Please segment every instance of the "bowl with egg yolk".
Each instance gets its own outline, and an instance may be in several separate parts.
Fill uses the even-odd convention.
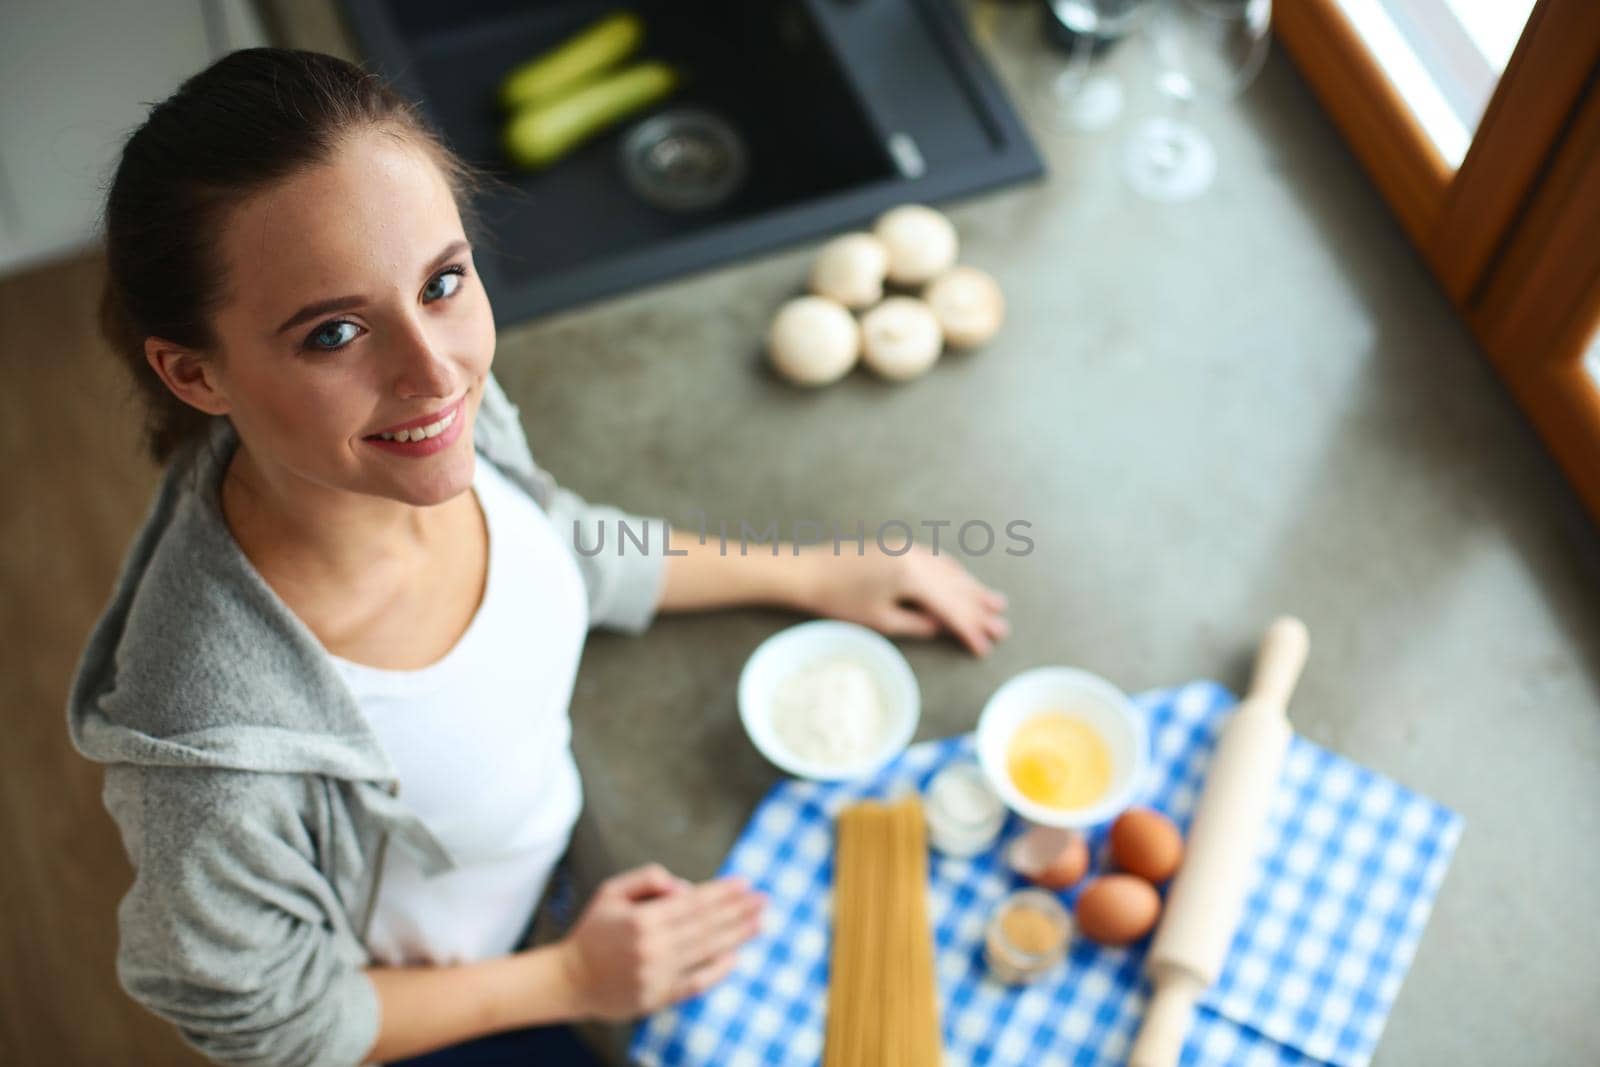
[[[1007,806],[1034,824],[1081,830],[1109,821],[1127,807],[1136,796],[1149,765],[1148,740],[1143,716],[1123,693],[1104,679],[1073,667],[1041,667],[1021,673],[1003,684],[990,698],[980,715],[976,738],[979,762],[992,786]]]

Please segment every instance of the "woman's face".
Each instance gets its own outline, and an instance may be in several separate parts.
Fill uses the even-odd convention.
[[[473,425],[496,343],[488,299],[478,282],[453,196],[440,170],[420,146],[380,131],[368,131],[341,147],[333,161],[290,178],[239,205],[229,217],[220,242],[228,289],[214,322],[220,357],[212,368],[236,429],[253,463],[281,487],[297,484],[368,494],[422,506],[445,502],[470,487],[473,471]]]

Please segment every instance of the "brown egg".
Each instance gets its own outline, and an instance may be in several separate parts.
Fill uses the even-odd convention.
[[[1035,826],[1011,843],[1006,855],[1009,865],[1035,885],[1052,890],[1061,890],[1077,884],[1087,871],[1091,859],[1085,838],[1078,832]]]
[[[1183,856],[1183,841],[1175,824],[1165,814],[1146,808],[1135,808],[1125,812],[1115,820],[1110,833],[1110,848],[1113,861],[1121,869],[1157,885],[1164,883],[1176,873]]]
[[[1161,901],[1156,889],[1143,879],[1127,874],[1112,874],[1096,878],[1087,885],[1078,897],[1075,910],[1077,927],[1085,937],[1103,945],[1121,946],[1136,941],[1146,935],[1153,927],[1160,913]]]

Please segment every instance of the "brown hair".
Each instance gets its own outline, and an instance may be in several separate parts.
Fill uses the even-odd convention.
[[[378,77],[335,57],[299,50],[256,48],[232,52],[185,81],[174,94],[157,104],[126,142],[109,188],[103,217],[108,270],[100,310],[101,331],[133,376],[146,406],[146,446],[160,464],[185,443],[204,436],[212,418],[175,397],[148,365],[144,352],[145,338],[156,336],[200,352],[215,346],[210,320],[224,294],[225,279],[214,250],[228,211],[248,197],[308,167],[327,162],[339,145],[363,130],[377,129],[415,142],[434,158],[454,193],[465,224],[472,228],[471,198],[483,179],[443,143],[414,106]]]

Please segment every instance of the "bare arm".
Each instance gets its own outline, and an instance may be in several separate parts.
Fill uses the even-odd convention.
[[[365,1062],[382,1062],[409,1057],[496,1032],[591,1018],[618,1020],[641,1016],[678,1000],[705,992],[731,970],[738,947],[758,932],[764,899],[741,879],[725,878],[693,886],[654,864],[613,877],[599,887],[570,934],[558,943],[490,960],[455,966],[372,967],[364,970],[380,1001],[380,1032]]]
[[[382,1013],[379,1035],[365,1062],[381,1063],[414,1056],[499,1031],[575,1020],[588,1015],[560,945],[551,945],[481,962],[451,966],[369,967],[365,972],[377,992]]]
[[[702,544],[688,537],[672,542],[659,609],[663,612],[689,612],[748,605],[799,608],[811,560],[805,551],[797,558],[790,543],[773,543],[749,544],[747,555],[741,555],[737,543],[728,543],[725,552],[714,538]]]
[[[982,655],[1009,633],[1004,596],[980,583],[950,554],[937,554],[919,543],[901,555],[890,555],[869,541],[859,552],[854,546],[835,554],[832,546],[806,545],[797,556],[791,543],[750,544],[746,556],[731,541],[725,552],[716,540],[699,543],[688,537],[671,545],[658,611],[665,612],[699,611],[743,605],[762,604],[857,622],[890,635],[929,637],[948,630],[975,654]]]

